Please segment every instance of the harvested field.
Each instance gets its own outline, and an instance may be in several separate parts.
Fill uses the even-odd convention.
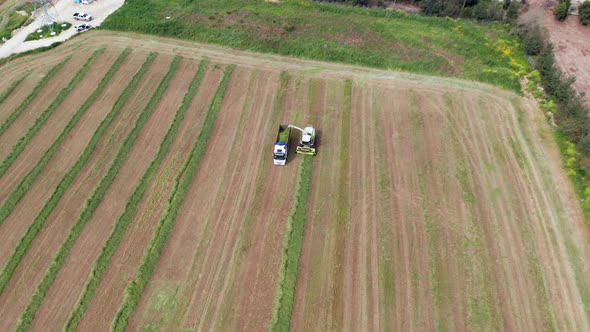
[[[47,53],[19,58],[0,70],[9,78],[0,84],[0,98],[15,80],[25,77],[0,106],[0,120],[19,106],[41,81],[39,74],[67,58],[74,48],[79,56],[66,61],[0,138],[12,144],[33,125],[40,113],[29,109],[48,109],[55,95],[69,83],[88,57],[103,46],[97,42],[108,36],[110,42],[77,84],[28,142],[0,180],[0,197],[5,201],[55,141],[60,142],[15,206],[0,208],[7,217],[0,224],[0,329],[62,330],[152,329],[161,330],[435,330],[590,330],[590,235],[564,171],[550,130],[533,102],[502,90],[472,82],[429,77],[248,53],[180,41],[117,33],[89,32]],[[311,124],[318,130],[318,156],[311,158],[290,153],[287,166],[273,166],[270,151],[280,123]],[[293,148],[299,133],[293,129],[290,143]],[[302,186],[301,174],[311,174],[311,179]]]

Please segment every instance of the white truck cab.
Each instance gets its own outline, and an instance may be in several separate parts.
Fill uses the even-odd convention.
[[[276,142],[274,146],[274,150],[273,157],[274,165],[285,165],[286,163],[288,151],[288,147],[286,143],[282,142]]]

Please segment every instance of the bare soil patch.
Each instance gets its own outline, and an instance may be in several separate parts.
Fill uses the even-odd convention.
[[[552,12],[552,7],[545,6],[546,1],[542,0],[530,0],[528,12],[523,15],[523,20],[531,20],[540,25],[547,33],[551,42],[554,46],[554,52],[556,59],[556,63],[563,72],[576,78],[574,85],[578,92],[582,92],[588,94],[590,91],[590,42],[590,27],[581,24],[578,16],[571,15],[563,22],[556,20]],[[586,103],[589,104],[588,97],[586,97]]]

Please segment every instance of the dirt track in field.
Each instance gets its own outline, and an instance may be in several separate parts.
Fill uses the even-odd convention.
[[[551,133],[534,103],[498,89],[474,83],[248,53],[152,37],[92,31],[53,50],[62,57],[70,50],[90,53],[96,41],[108,36],[112,42],[88,75],[99,78],[125,46],[135,48],[101,96],[88,111],[22,202],[31,208],[29,212],[19,205],[3,226],[3,262],[40,207],[57,180],[49,178],[73,164],[92,133],[151,50],[159,54],[126,105],[42,229],[0,297],[1,329],[10,329],[78,214],[168,67],[174,53],[184,57],[166,93],[141,132],[120,171],[57,276],[33,321],[32,330],[61,329],[81,291],[98,253],[141,175],[151,160],[202,58],[207,57],[211,62],[168,155],[158,169],[78,329],[108,329],[163,210],[176,177],[201,126],[224,66],[236,64],[203,158],[191,184],[167,244],[135,312],[128,328],[251,330],[266,330],[271,320],[286,222],[290,211],[300,158],[293,153],[285,167],[273,167],[270,152],[278,123],[313,124],[319,131],[319,153],[315,161],[291,324],[293,330],[580,330],[590,330],[590,271],[589,234],[569,182],[564,175]],[[93,85],[85,78],[79,95],[70,95],[65,103],[76,109]],[[17,59],[10,69],[0,68],[16,78],[25,62]],[[31,150],[42,144],[36,141],[17,162],[24,168]],[[66,123],[68,118],[56,113],[47,123]],[[69,73],[76,71],[70,61]],[[52,131],[46,126],[39,132]]]

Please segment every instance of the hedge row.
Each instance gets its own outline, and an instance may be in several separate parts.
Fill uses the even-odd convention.
[[[19,317],[16,327],[17,331],[27,331],[47,291],[53,282],[70,251],[81,233],[97,208],[100,204],[108,188],[118,173],[141,130],[149,118],[168,86],[173,76],[177,70],[181,57],[175,57],[170,66],[168,71],[161,81],[148,103],[137,119],[131,131],[125,139],[118,151],[107,172],[100,181],[91,196],[87,201],[84,208],[68,232],[64,241],[58,250],[53,260],[31,298],[31,300]]]
[[[125,331],[129,318],[136,307],[155,267],[175,223],[177,215],[187,193],[190,184],[204,154],[206,146],[222,103],[230,76],[235,66],[231,65],[225,68],[223,76],[211,101],[201,129],[193,144],[189,157],[175,179],[173,189],[169,197],[165,210],[143,255],[139,269],[134,279],[126,288],[123,300],[111,325],[111,331]]]
[[[10,95],[17,87],[31,72],[32,71],[28,70],[14,81],[11,84],[1,95],[0,93],[0,104],[2,104]]]
[[[64,177],[51,195],[19,241],[0,274],[0,294],[1,294],[21,260],[24,256],[33,240],[39,231],[43,226],[47,218],[62,196],[65,191],[81,168],[92,153],[96,144],[106,128],[108,120],[114,118],[109,115],[98,128],[91,139],[89,145],[75,164]],[[93,103],[102,92],[129,53],[130,49],[126,49],[119,57],[94,91],[80,108],[58,139],[45,154],[41,160],[45,160],[50,154],[51,156],[56,152],[52,151],[60,146],[59,141],[63,139],[75,124],[78,120]]]
[[[67,86],[61,90],[50,105],[35,121],[32,127],[30,127],[24,136],[20,138],[0,165],[0,177],[4,175],[5,173],[49,118],[57,109],[57,108],[84,77],[98,56],[104,52],[104,47],[95,51],[85,64],[78,71]],[[9,195],[0,209],[0,225],[4,222],[22,198],[57,150],[71,129],[82,115],[77,112],[72,118],[60,136],[28,174],[22,179],[14,190]]]
[[[118,219],[108,239],[103,246],[90,274],[83,291],[74,309],[69,316],[64,327],[66,331],[75,331],[78,326],[106,271],[116,250],[121,242],[122,238],[133,218],[148,186],[164,158],[168,153],[176,136],[178,130],[204,76],[208,61],[205,60],[200,63],[198,70],[193,79],[162,142],[156,155],[143,175],[131,196],[128,199],[124,213]]]
[[[63,60],[48,71],[42,79],[38,83],[32,91],[15,110],[10,115],[0,127],[0,136],[11,126],[18,117],[28,106],[45,86],[66,63],[71,59],[72,55],[70,55]]]

